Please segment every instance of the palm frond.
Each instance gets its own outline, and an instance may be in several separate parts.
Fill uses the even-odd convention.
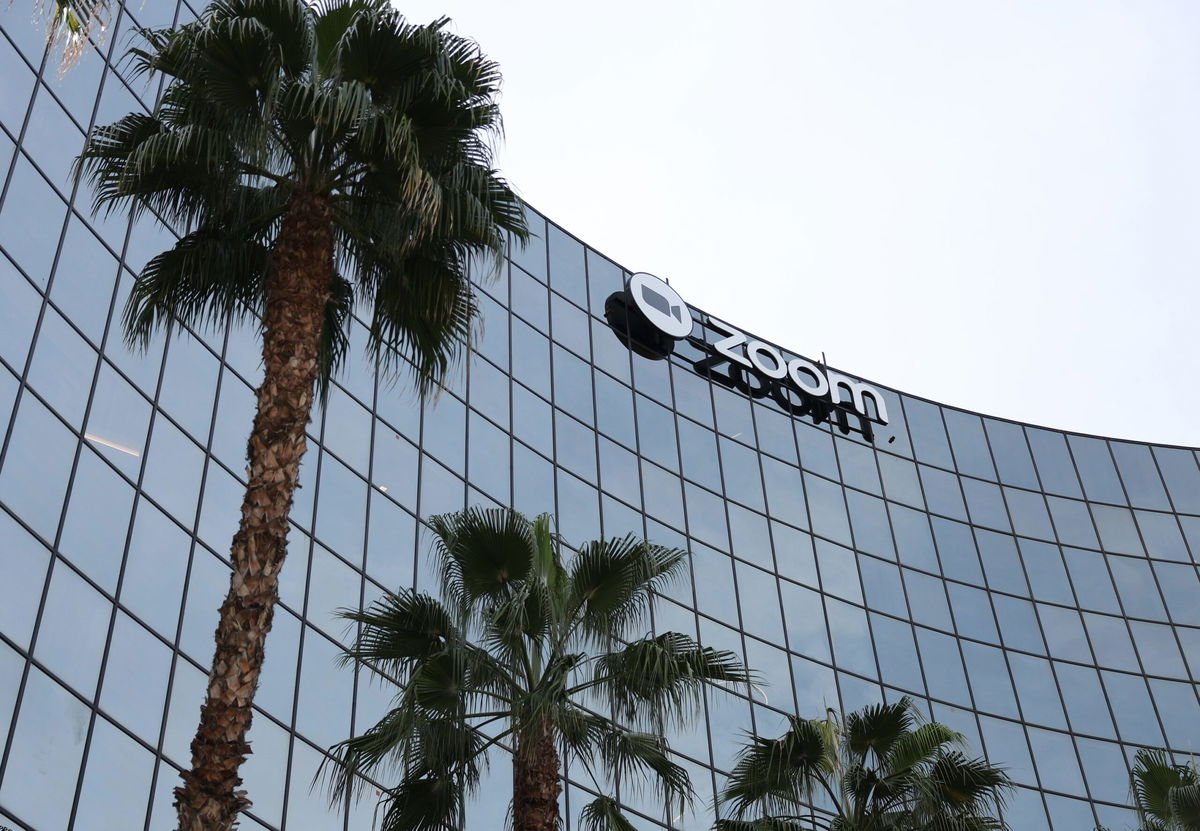
[[[453,831],[462,827],[462,810],[464,789],[451,775],[430,775],[406,778],[396,787],[385,792],[386,809],[381,820],[380,831]]]
[[[515,585],[529,575],[536,547],[532,524],[515,512],[498,509],[469,508],[463,511],[431,517],[428,521],[434,533],[434,554],[438,561],[444,588],[451,592],[453,601],[462,606],[463,611],[473,610],[481,600],[500,600],[512,592]]]
[[[1181,805],[1187,808],[1189,794],[1194,800],[1200,789],[1200,779],[1192,767],[1173,765],[1165,751],[1142,748],[1137,752],[1131,774],[1131,789],[1139,819],[1144,824],[1156,821],[1171,829],[1176,819],[1172,803],[1172,795],[1182,789],[1186,789],[1183,795]],[[1185,830],[1188,826],[1179,826]]]
[[[897,702],[872,705],[846,715],[844,722],[844,735],[848,748],[855,754],[865,758],[868,753],[874,753],[876,758],[881,760],[886,757],[895,742],[912,729],[914,723],[912,699],[905,697]]]
[[[798,818],[766,817],[750,820],[721,818],[716,820],[713,826],[714,831],[812,831],[813,827],[822,828],[829,827],[822,823],[814,823],[815,816]]]
[[[180,239],[173,248],[152,258],[136,279],[125,306],[123,321],[127,343],[136,348],[144,348],[157,330],[166,329],[177,323],[201,329],[226,324],[229,320],[253,319],[262,306],[262,284],[269,265],[269,252],[260,242],[233,238],[214,230],[202,229]]]
[[[595,663],[596,688],[616,710],[619,715],[633,724],[652,724],[658,719],[670,722],[696,713],[703,690],[713,683],[748,683],[753,677],[733,653],[702,646],[686,635],[668,632],[656,637],[649,637],[633,642],[621,649],[601,655]]]
[[[628,730],[610,722],[604,728],[598,740],[600,755],[606,767],[624,787],[632,786],[636,790],[649,784],[671,810],[681,810],[692,799],[694,792],[686,769],[671,759],[667,742],[661,735]]]
[[[655,593],[686,569],[686,551],[654,545],[629,535],[623,538],[592,542],[584,546],[572,563],[569,574],[572,607],[579,609],[581,621],[580,632],[599,645],[608,646],[616,638],[622,638],[637,630],[644,631],[648,626],[648,615]]]
[[[814,721],[792,718],[788,732],[776,739],[767,739],[751,736],[736,758],[734,768],[718,798],[720,804],[729,806],[738,818],[756,810],[771,814],[788,814],[796,809],[832,766],[830,759],[837,751]]]
[[[456,630],[449,611],[437,600],[414,590],[403,589],[396,593],[385,595],[364,611],[344,610],[340,613],[343,618],[361,626],[353,646],[344,652],[342,660],[346,663],[361,661],[377,665],[398,676],[406,673],[416,661],[429,658],[443,651],[449,639],[456,638]]]
[[[621,811],[618,803],[612,797],[600,796],[583,806],[580,812],[580,824],[582,831],[637,831],[637,829]]]
[[[929,722],[903,734],[894,740],[890,749],[885,758],[884,767],[888,776],[902,775],[916,767],[930,764],[941,750],[965,744],[965,736],[938,722]]]

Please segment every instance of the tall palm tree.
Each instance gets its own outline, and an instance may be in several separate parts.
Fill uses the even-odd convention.
[[[1139,821],[1139,831],[1200,831],[1200,774],[1194,766],[1173,765],[1164,751],[1143,749],[1137,752],[1131,775],[1131,788]]]
[[[587,543],[565,562],[546,515],[532,521],[507,509],[470,509],[430,519],[442,584],[442,599],[410,591],[386,596],[364,611],[344,615],[361,626],[354,646],[345,652],[347,662],[364,661],[399,684],[394,708],[370,729],[337,745],[327,773],[334,802],[365,787],[365,775],[399,771],[400,782],[385,792],[385,831],[461,828],[463,801],[477,783],[489,749],[502,742],[511,747],[513,771],[512,821],[515,831],[551,831],[558,828],[564,747],[594,777],[593,765],[601,767],[622,784],[638,788],[649,780],[670,807],[688,800],[692,790],[686,771],[671,759],[663,728],[695,713],[706,686],[749,683],[750,675],[732,653],[706,648],[682,633],[646,634],[655,592],[686,569],[687,553],[627,537]],[[582,809],[584,827],[598,831],[632,828],[610,794],[604,794]]]
[[[753,737],[737,758],[736,765],[718,799],[718,806],[729,809],[734,817],[717,820],[716,831],[804,831],[814,827],[844,831],[984,831],[1008,829],[998,817],[1012,784],[1003,770],[980,759],[968,759],[957,748],[965,742],[962,735],[937,722],[922,723],[910,699],[905,698],[895,703],[870,706],[841,718],[831,711],[825,719],[791,719],[789,731],[775,740]],[[822,804],[833,812],[832,818],[815,812],[810,805]]]
[[[409,24],[383,0],[216,0],[195,21],[179,27],[141,31],[146,47],[130,50],[136,71],[163,74],[168,82],[156,115],[132,113],[91,133],[75,169],[95,186],[97,207],[147,213],[185,232],[174,247],[151,259],[135,282],[124,317],[127,340],[143,347],[154,332],[182,324],[201,327],[248,319],[261,327],[264,373],[248,447],[248,484],[231,550],[233,573],[216,632],[216,649],[189,770],[175,794],[181,831],[230,828],[248,801],[238,790],[251,713],[286,550],[287,526],[316,389],[345,356],[352,308],[367,317],[369,350],[385,370],[408,370],[422,393],[435,386],[471,334],[477,308],[466,272],[468,258],[486,252],[498,263],[507,231],[524,240],[523,207],[492,167],[489,140],[501,127],[495,100],[501,75],[473,42],[445,32],[445,19],[423,26]]]

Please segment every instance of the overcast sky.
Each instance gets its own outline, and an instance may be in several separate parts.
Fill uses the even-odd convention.
[[[1005,2],[804,0],[727,3],[610,0],[590,3],[476,0],[406,0],[401,7],[414,21],[449,14],[458,33],[474,37],[503,68],[507,137],[498,160],[521,195],[549,217],[626,267],[664,276],[691,303],[753,333],[882,384],[983,413],[1111,436],[1200,446],[1197,329],[1200,291],[1200,2],[1010,1]]]

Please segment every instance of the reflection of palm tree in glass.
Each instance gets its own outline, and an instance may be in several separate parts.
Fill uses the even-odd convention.
[[[655,592],[686,570],[686,552],[652,545],[631,537],[586,543],[567,563],[544,515],[533,522],[509,510],[474,510],[432,518],[442,581],[442,599],[409,592],[384,598],[364,613],[346,614],[362,627],[348,659],[365,661],[400,684],[396,707],[365,733],[334,748],[337,764],[328,770],[336,799],[352,788],[367,787],[359,774],[399,769],[402,780],[385,793],[384,829],[447,828],[461,825],[464,798],[476,786],[488,749],[500,741],[513,746],[513,827],[518,831],[550,831],[559,827],[558,800],[563,767],[558,748],[565,747],[602,795],[583,808],[584,826],[594,829],[629,828],[616,802],[594,775],[603,770],[627,788],[651,779],[673,816],[693,792],[686,770],[672,760],[662,728],[697,714],[705,686],[747,683],[749,675],[732,653],[705,648],[683,634],[645,635]]]
[[[526,235],[522,205],[494,171],[488,136],[498,130],[499,69],[472,42],[445,32],[445,21],[411,26],[383,0],[307,3],[302,0],[221,0],[185,26],[141,32],[145,45],[130,52],[135,73],[162,73],[168,82],[156,114],[135,113],[92,131],[76,170],[94,184],[99,205],[155,215],[183,235],[172,249],[151,259],[135,282],[124,314],[128,340],[142,345],[157,331],[247,321],[262,330],[264,372],[248,446],[248,483],[231,552],[231,584],[218,621],[215,652],[189,770],[176,794],[181,831],[230,828],[248,801],[239,790],[242,761],[286,549],[288,521],[316,391],[346,355],[354,310],[366,318],[368,349],[384,369],[411,372],[420,391],[431,390],[463,349],[475,322],[476,304],[466,271],[470,256],[503,256],[506,230],[522,240]]]

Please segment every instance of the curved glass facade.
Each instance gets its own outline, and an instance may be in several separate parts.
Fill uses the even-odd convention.
[[[255,806],[242,827],[372,829],[374,800],[356,805],[344,819],[309,787],[325,747],[372,723],[390,703],[389,688],[334,663],[347,632],[333,614],[403,585],[433,590],[418,518],[472,504],[512,505],[530,514],[551,510],[568,542],[632,531],[691,550],[691,574],[656,607],[656,628],[694,632],[707,644],[734,650],[763,675],[761,686],[709,697],[699,727],[671,736],[700,793],[692,814],[674,817],[638,793],[621,794],[647,827],[706,828],[710,801],[743,731],[776,734],[786,713],[814,715],[910,694],[932,717],[956,727],[1020,783],[1009,818],[1021,830],[1132,826],[1126,771],[1136,746],[1168,746],[1183,757],[1200,751],[1200,464],[1193,449],[1113,441],[983,417],[878,387],[889,423],[873,423],[868,442],[855,418],[797,416],[726,360],[729,385],[703,373],[725,326],[705,314],[669,360],[648,360],[627,349],[604,320],[604,303],[629,277],[622,268],[531,212],[536,237],[480,295],[485,327],[468,366],[436,402],[421,408],[401,388],[378,381],[358,350],[313,425],[275,623],[244,777]],[[107,59],[125,46],[131,26],[169,23],[176,10],[157,3],[121,11],[102,46],[60,79],[22,5],[0,10],[0,520],[0,825],[38,829],[171,828],[171,794],[196,721],[241,493],[259,349],[249,331],[156,339],[145,355],[122,345],[118,317],[134,273],[172,238],[148,223],[90,216],[90,195],[74,191],[67,171],[88,127],[152,104],[156,89],[127,81]],[[507,802],[508,772],[499,758],[470,814],[491,827]],[[569,823],[594,785],[576,764],[563,803]]]

